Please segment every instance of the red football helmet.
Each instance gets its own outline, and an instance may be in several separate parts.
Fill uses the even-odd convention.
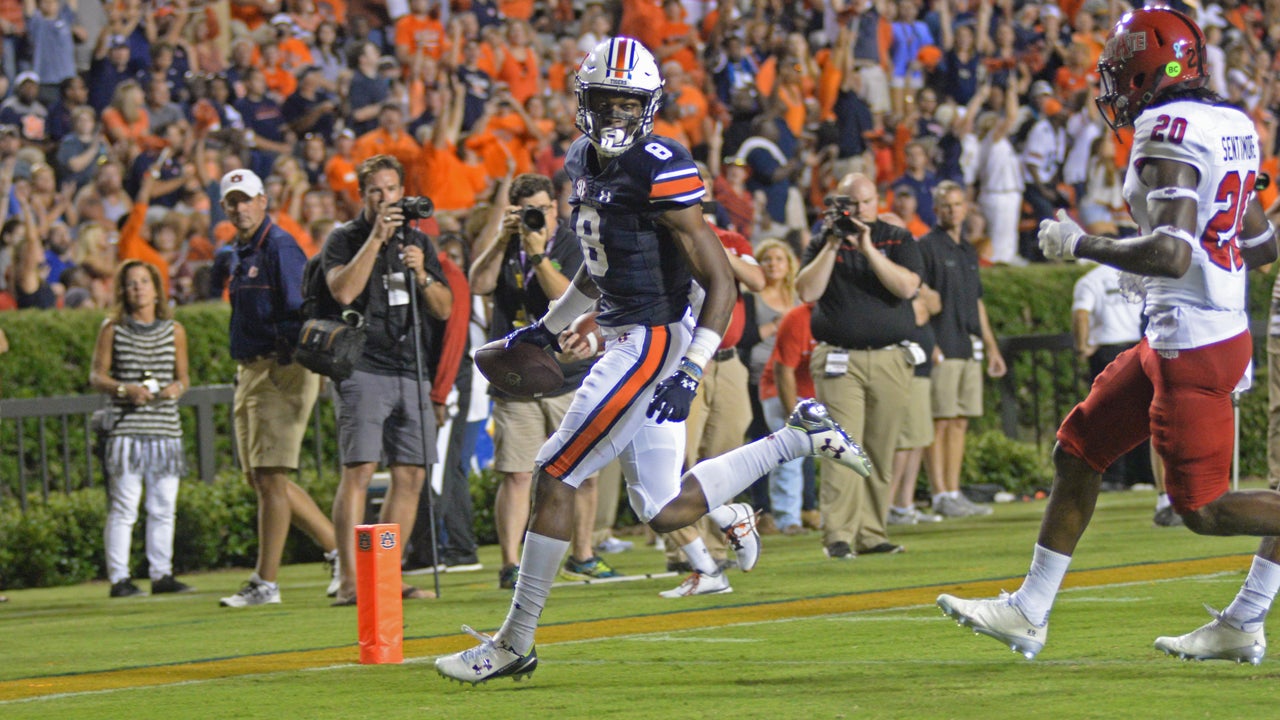
[[[1202,87],[1209,81],[1205,65],[1205,38],[1200,28],[1187,16],[1170,8],[1153,6],[1134,10],[1123,15],[1109,35],[1098,63],[1103,93],[1095,100],[1102,114],[1112,129],[1132,125],[1136,117],[1162,94],[1174,89],[1193,89]]]

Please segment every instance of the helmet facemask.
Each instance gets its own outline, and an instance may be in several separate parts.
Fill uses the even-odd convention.
[[[656,107],[660,91],[650,96],[606,88],[588,88],[580,90],[577,126],[591,141],[600,153],[607,156],[616,156],[626,151],[638,140],[652,132]],[[639,113],[628,113],[610,105],[606,112],[601,109],[606,100],[620,97],[634,99],[640,103]]]

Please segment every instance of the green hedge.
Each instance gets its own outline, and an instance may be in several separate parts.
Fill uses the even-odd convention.
[[[73,583],[101,576],[103,569],[102,532],[105,516],[105,499],[102,487],[85,488],[66,493],[51,493],[48,501],[29,495],[27,512],[21,512],[11,486],[18,462],[10,455],[12,427],[4,427],[0,440],[0,540],[0,588]],[[95,337],[104,313],[93,311],[25,311],[0,314],[0,325],[9,337],[12,351],[0,357],[0,376],[5,397],[40,397],[88,393],[88,370]],[[217,567],[252,565],[256,548],[256,502],[251,489],[230,466],[230,417],[228,412],[218,416],[219,460],[223,478],[210,485],[186,479],[179,497],[174,563],[178,572]],[[1088,269],[1077,265],[1043,265],[1020,268],[984,269],[985,302],[997,336],[1069,333],[1073,282]],[[997,483],[1015,492],[1048,483],[1051,471],[1045,449],[1005,438],[998,430],[996,382],[987,382],[987,416],[976,420],[963,470],[965,482]],[[235,366],[228,353],[227,332],[229,309],[222,303],[181,307],[176,316],[188,329],[191,381],[197,385],[232,382]],[[1244,396],[1241,409],[1241,465],[1243,475],[1254,476],[1266,473],[1266,370],[1265,337],[1255,337],[1256,389]],[[330,506],[337,480],[332,413],[325,404],[320,414],[325,441],[319,469],[312,457],[310,431],[304,447],[301,480],[323,509]],[[476,533],[481,544],[496,542],[492,514],[497,479],[491,471],[472,478]],[[1265,327],[1273,275],[1254,274],[1250,290],[1255,327]],[[294,531],[286,549],[285,562],[320,560],[319,549]],[[141,543],[143,520],[139,521],[132,558],[145,564]],[[1041,430],[1050,436],[1058,419],[1040,417]],[[73,431],[72,459],[79,458],[82,448]],[[1043,378],[1070,387],[1070,378]],[[60,477],[60,460],[54,458],[54,477]],[[56,423],[49,424],[49,433],[58,433]]]

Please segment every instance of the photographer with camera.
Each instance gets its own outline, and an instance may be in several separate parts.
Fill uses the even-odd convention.
[[[444,406],[422,407],[420,400],[427,393],[417,385],[418,363],[431,354],[427,345],[436,341],[424,316],[419,318],[421,346],[415,344],[414,309],[419,307],[436,320],[448,319],[454,300],[430,238],[405,223],[430,216],[433,207],[427,198],[404,198],[404,172],[401,163],[389,155],[376,155],[361,163],[356,173],[364,210],[355,219],[333,230],[325,244],[322,259],[326,281],[335,300],[363,312],[368,340],[350,378],[335,382],[339,411],[338,433],[343,469],[333,508],[333,521],[338,542],[341,576],[335,605],[355,604],[355,558],[354,527],[363,520],[367,488],[380,459],[390,467],[391,483],[381,514],[381,521],[399,523],[403,537],[413,529],[427,464],[435,462],[435,430],[443,420]],[[405,585],[405,598],[426,598],[434,595]]]
[[[839,464],[822,459],[820,504],[824,525],[824,543],[829,558],[846,559],[861,554],[902,552],[902,547],[889,542],[885,527],[890,505],[891,468],[899,432],[906,413],[913,367],[919,361],[906,343],[916,326],[911,301],[920,290],[923,265],[917,244],[907,231],[878,219],[879,199],[874,181],[859,173],[842,177],[818,232],[804,253],[804,264],[797,276],[796,288],[802,302],[815,302],[810,328],[819,344],[813,351],[811,365],[818,400],[827,406],[832,417],[853,437],[861,437],[873,464],[871,476],[865,479]]]
[[[563,294],[583,261],[581,246],[568,223],[560,223],[554,186],[546,176],[530,173],[516,176],[510,183],[507,209],[493,217],[482,236],[490,238],[476,258],[469,276],[474,294],[492,297],[493,313],[489,328],[489,339],[503,338],[516,328],[526,326],[544,315],[550,303]],[[560,423],[577,388],[590,369],[594,358],[561,365],[566,380],[556,393],[536,398],[517,398],[489,388],[494,400],[494,467],[501,477],[494,511],[502,561],[499,576],[500,588],[513,588],[518,575],[521,542],[528,524],[534,466],[533,460],[544,441]],[[576,498],[573,546],[565,568],[569,575],[605,578],[617,574],[593,552],[591,541],[596,507],[595,476],[586,480]]]

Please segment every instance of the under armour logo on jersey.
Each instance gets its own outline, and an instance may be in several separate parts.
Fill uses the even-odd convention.
[[[607,203],[611,202],[612,198],[612,194],[610,190],[602,190],[598,197],[598,201],[602,203]]]
[[[824,451],[830,454],[834,460],[838,461],[847,449],[843,446],[833,445],[831,438],[826,438],[821,448]]]

